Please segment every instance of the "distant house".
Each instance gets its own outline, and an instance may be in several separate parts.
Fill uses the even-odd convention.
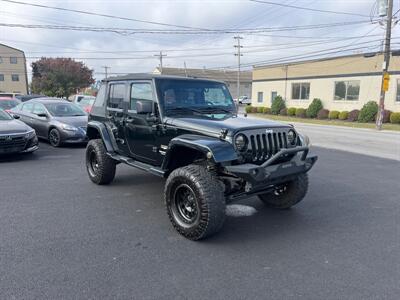
[[[361,109],[364,104],[369,101],[379,102],[381,86],[383,55],[375,53],[361,54],[281,64],[257,66],[253,70],[253,86],[252,105],[257,106],[271,106],[271,102],[278,94],[285,99],[287,107],[299,107],[306,108],[314,98],[320,98],[325,108],[330,110],[347,111],[355,109]],[[400,111],[400,57],[392,52],[389,71],[390,75],[389,91],[386,93],[385,108],[392,111]]]
[[[214,70],[206,69],[193,69],[177,68],[163,67],[161,72],[158,66],[152,73],[159,74],[191,77],[212,79],[222,81],[226,83],[233,98],[237,98],[237,72],[235,71]],[[246,96],[251,97],[252,91],[252,71],[242,71],[240,74],[240,96]]]
[[[27,75],[26,62],[25,55],[23,51],[0,43],[0,93],[15,93],[28,94],[28,82]]]

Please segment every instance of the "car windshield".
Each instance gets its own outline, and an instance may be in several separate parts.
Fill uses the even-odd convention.
[[[187,115],[187,114],[203,116],[215,118],[222,118],[229,114],[236,114],[236,108],[232,98],[225,84],[216,82],[201,80],[159,79],[161,80],[157,80],[157,92],[160,100],[160,104],[166,115]]]
[[[85,116],[86,114],[80,107],[74,104],[70,103],[45,103],[44,105],[52,116],[59,117],[81,116]]]
[[[92,106],[94,104],[95,98],[96,97],[84,97],[84,98],[80,100],[79,105],[82,106]]]
[[[0,110],[0,121],[5,120],[11,120],[12,118],[9,114],[1,109]]]
[[[8,110],[18,105],[21,102],[18,100],[11,99],[9,100],[0,100],[0,108],[4,110]]]

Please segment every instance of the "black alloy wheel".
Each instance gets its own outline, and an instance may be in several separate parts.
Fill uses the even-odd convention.
[[[49,139],[48,137],[50,144],[54,147],[59,147],[61,144],[61,137],[59,131],[55,128],[54,128],[50,130],[49,135]]]

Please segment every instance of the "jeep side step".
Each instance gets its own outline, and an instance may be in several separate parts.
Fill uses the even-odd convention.
[[[115,160],[120,162],[125,163],[133,167],[135,167],[141,170],[149,172],[160,177],[164,177],[165,172],[161,169],[145,163],[141,162],[138,161],[131,158],[127,157],[114,153],[107,153],[111,158]]]

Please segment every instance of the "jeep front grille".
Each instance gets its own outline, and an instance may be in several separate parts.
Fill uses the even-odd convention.
[[[274,129],[273,132],[269,132],[261,133],[259,129],[257,132],[252,131],[250,132],[245,132],[248,139],[248,148],[244,155],[247,162],[257,163],[261,163],[268,159],[279,151],[284,148],[290,148],[294,146],[288,144],[287,133],[288,129],[284,129],[280,128],[278,129]]]

